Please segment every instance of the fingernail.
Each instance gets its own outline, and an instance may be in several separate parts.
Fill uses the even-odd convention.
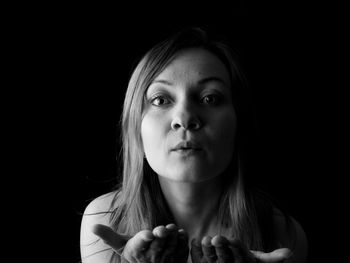
[[[211,242],[212,238],[209,236],[205,236],[202,240],[202,245],[207,246],[205,247],[209,247],[212,246]]]
[[[177,228],[175,224],[171,223],[173,224],[170,224],[166,225],[166,229],[171,230],[175,230]]]
[[[187,235],[186,231],[183,229],[179,229],[178,232],[179,235]]]
[[[220,247],[226,245],[228,242],[226,238],[222,236],[218,235],[217,235],[213,237],[211,241],[211,243],[213,246]]]

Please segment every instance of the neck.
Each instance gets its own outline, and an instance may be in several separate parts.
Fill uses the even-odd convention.
[[[190,239],[195,238],[200,238],[211,233],[217,233],[217,217],[219,205],[219,200],[223,189],[223,185],[219,176],[213,179],[203,182],[197,183],[193,183],[173,181],[163,177],[159,176],[159,180],[163,193],[176,222],[175,222],[178,227],[184,229],[189,235]]]

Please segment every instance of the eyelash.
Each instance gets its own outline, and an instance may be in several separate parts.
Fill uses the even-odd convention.
[[[171,103],[169,102],[171,101],[164,96],[160,95],[153,97],[150,101],[151,104],[155,106],[158,106],[159,107],[163,105]],[[157,104],[153,103],[157,100],[159,100],[162,99],[166,101],[167,101],[167,103],[159,105],[160,104]]]
[[[203,96],[200,100],[200,101],[202,104],[213,105],[213,106],[217,105],[221,102],[222,98],[220,95],[216,94],[210,94]],[[153,106],[159,107],[170,104],[171,102],[171,100],[165,96],[163,95],[157,95],[155,96],[149,100],[150,104],[155,105]],[[206,98],[210,98],[214,99],[214,102],[206,103],[205,100]],[[158,100],[163,100],[163,103],[154,103]]]
[[[221,101],[221,96],[220,96],[217,94],[210,94],[203,96],[203,98],[201,100],[202,103],[213,105],[218,105]],[[210,98],[209,97],[214,99],[214,102],[212,103],[206,103],[204,102],[206,98]]]

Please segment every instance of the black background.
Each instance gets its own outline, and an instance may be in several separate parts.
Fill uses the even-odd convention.
[[[336,155],[340,150],[338,135],[341,104],[336,95],[341,71],[339,64],[340,56],[342,17],[325,8],[321,11],[300,7],[277,6],[264,8],[239,5],[214,8],[208,6],[201,9],[182,7],[178,10],[170,8],[160,11],[150,8],[146,13],[123,7],[82,6],[49,7],[43,12],[35,12],[25,21],[19,23],[19,36],[18,51],[25,67],[24,82],[29,83],[21,94],[28,107],[21,109],[19,114],[28,120],[19,128],[19,137],[27,142],[26,147],[20,147],[18,160],[25,168],[31,179],[25,176],[24,188],[29,189],[31,203],[37,208],[32,214],[39,214],[39,230],[35,234],[44,243],[55,243],[53,254],[65,258],[65,262],[79,262],[79,231],[81,215],[89,200],[110,190],[117,171],[116,156],[120,149],[118,138],[118,125],[124,94],[132,68],[141,55],[157,42],[183,26],[197,25],[227,36],[239,54],[253,94],[259,126],[259,153],[261,166],[256,168],[257,178],[270,193],[279,200],[304,228],[309,240],[311,262],[333,258],[337,240],[329,237],[335,230],[335,223],[340,220],[343,209],[334,197],[340,190],[338,163],[342,160]]]

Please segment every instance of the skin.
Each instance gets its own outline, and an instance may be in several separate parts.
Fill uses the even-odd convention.
[[[128,237],[117,234],[111,228],[104,225],[95,225],[93,232],[122,257],[123,262],[137,263],[140,262],[165,263],[179,262],[208,263],[215,263],[219,262],[226,263],[250,263],[257,262],[274,263],[285,262],[291,255],[291,251],[287,248],[277,249],[269,253],[248,250],[239,240],[231,239],[218,235],[213,238],[206,236],[199,242],[193,238],[191,245],[190,258],[188,258],[189,249],[187,245],[188,237],[184,230],[178,229],[173,223],[166,226],[159,226],[153,229],[153,231],[147,230],[140,231],[134,237]]]
[[[141,125],[141,134],[146,158],[152,169],[157,173],[160,184],[168,204],[176,220],[176,224],[187,231],[191,238],[202,236],[207,233],[214,235],[217,231],[216,220],[212,215],[216,214],[220,195],[223,188],[221,175],[230,163],[233,153],[236,128],[236,115],[231,98],[231,87],[229,75],[224,65],[217,57],[202,49],[188,49],[180,52],[170,64],[155,79],[146,92],[146,97],[148,102]],[[183,153],[171,150],[181,141],[194,141],[201,150],[192,154]]]
[[[219,175],[224,171],[231,160],[234,146],[234,139],[236,127],[236,116],[231,99],[231,93],[229,75],[224,66],[215,56],[203,50],[197,49],[191,49],[180,53],[164,71],[159,74],[147,90],[146,95],[148,102],[141,125],[141,132],[145,154],[149,164],[158,175],[169,180],[178,182],[195,183],[206,181]],[[203,150],[196,154],[182,154],[170,150],[182,141],[194,141]]]
[[[156,78],[146,92],[147,103],[141,126],[141,133],[145,155],[150,166],[157,173],[161,187],[170,209],[175,219],[175,224],[157,227],[152,230],[143,230],[132,237],[120,236],[109,227],[97,224],[92,231],[101,238],[128,262],[191,262],[195,263],[228,262],[244,263],[257,262],[282,262],[290,256],[290,250],[284,248],[276,250],[270,253],[251,251],[238,240],[229,239],[222,235],[217,235],[219,227],[216,216],[217,212],[219,197],[223,187],[222,174],[229,164],[233,154],[237,121],[235,112],[231,98],[231,85],[228,72],[222,62],[214,55],[202,49],[185,49],[178,53],[174,60]],[[200,150],[196,151],[185,150],[181,151],[173,151],[174,146],[183,141],[193,141]]]
[[[166,226],[158,226],[151,231],[149,230],[145,230],[138,232],[135,236],[131,237],[123,236],[116,233],[110,228],[104,225],[96,225],[93,231],[96,235],[100,236],[104,241],[108,245],[128,262],[132,263],[141,262],[170,262],[187,262],[189,252],[188,243],[188,237],[183,229],[178,229],[173,223]]]

